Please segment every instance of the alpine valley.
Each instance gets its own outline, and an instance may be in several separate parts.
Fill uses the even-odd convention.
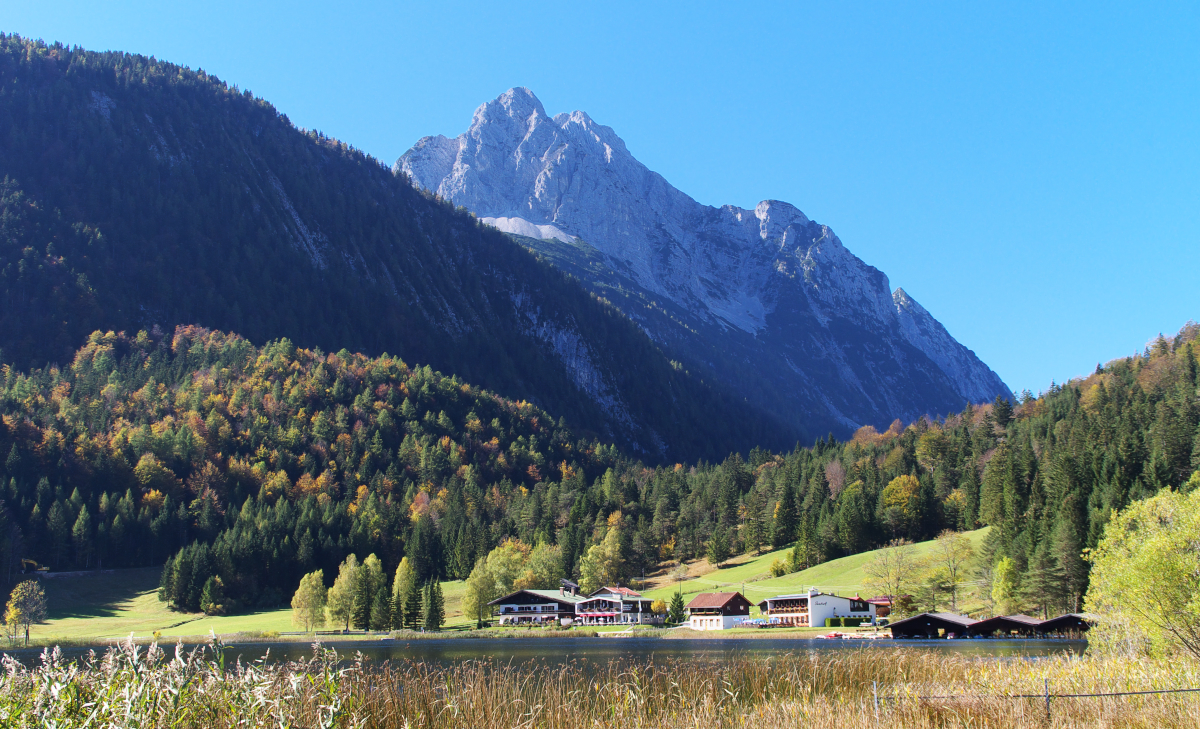
[[[896,418],[910,421],[924,414],[943,414],[1012,394],[1003,381],[902,289],[891,290],[886,275],[851,254],[829,227],[814,222],[789,203],[765,199],[753,211],[729,205],[718,208],[701,205],[637,161],[614,131],[579,111],[550,117],[530,90],[516,87],[478,108],[468,131],[452,140],[440,135],[423,138],[397,161],[394,169],[422,189],[470,210],[486,223],[514,235],[531,250],[575,276],[599,296],[618,307],[689,371],[722,383],[806,441],[829,432],[845,437],[864,424],[885,426]]]
[[[393,169],[339,141],[296,127],[268,103],[203,73],[138,55],[93,52],[0,35],[0,577],[4,590],[29,562],[62,571],[162,566],[159,597],[179,611],[217,615],[280,605],[332,582],[343,623],[380,630],[421,613],[438,629],[440,580],[462,579],[463,617],[511,588],[554,589],[569,577],[592,589],[777,548],[769,573],[780,576],[878,547],[978,528],[977,592],[1009,612],[1079,612],[1091,578],[1085,554],[1129,505],[1162,492],[1200,490],[1200,326],[1192,324],[1088,375],[1012,403],[1003,383],[910,298],[792,206],[769,200],[750,210],[701,206],[635,161],[612,131],[577,113],[549,119],[533,95],[519,88],[480,108],[470,131],[458,139],[425,138]],[[958,605],[957,578],[934,575],[912,597],[930,613]],[[794,447],[795,437],[827,429],[853,436]]]

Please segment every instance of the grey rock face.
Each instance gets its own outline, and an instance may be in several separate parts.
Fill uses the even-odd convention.
[[[578,111],[550,118],[531,91],[516,87],[478,108],[468,131],[453,140],[442,136],[423,138],[394,165],[416,185],[473,211],[481,219],[514,235],[569,270],[620,307],[688,366],[708,371],[807,436],[833,430],[843,435],[863,424],[886,425],[893,418],[908,419],[960,409],[967,401],[979,402],[1012,395],[1001,379],[900,288],[892,292],[886,275],[855,257],[828,227],[809,220],[799,209],[783,201],[765,200],[752,211],[730,205],[717,208],[701,205],[633,158],[614,131]],[[580,252],[594,249],[605,270],[580,265]]]

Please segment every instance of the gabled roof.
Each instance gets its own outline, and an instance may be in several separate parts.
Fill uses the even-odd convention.
[[[969,617],[950,613],[922,613],[915,616],[891,623],[889,627],[893,629],[909,626],[914,627],[936,625],[940,625],[965,628],[978,622]]]
[[[585,599],[618,599],[623,603],[636,603],[640,601],[648,602],[652,599],[644,597],[639,593],[629,588],[623,587],[603,587],[582,598]]]
[[[502,604],[520,594],[525,593],[550,601],[556,601],[574,604],[584,601],[586,597],[579,595],[575,595],[565,592],[561,593],[557,590],[531,589],[518,590],[489,602],[488,605],[493,605]]]
[[[686,607],[687,609],[720,608],[724,607],[730,603],[739,599],[749,604],[748,600],[738,592],[719,592],[717,593],[702,593],[697,595],[690,601]]]
[[[1040,624],[1039,629],[1044,632],[1053,632],[1067,628],[1076,628],[1087,630],[1092,625],[1099,621],[1096,615],[1087,613],[1074,613],[1072,614],[1066,614],[1044,621]]]
[[[971,627],[972,633],[988,633],[998,631],[1016,631],[1037,630],[1043,622],[1039,619],[1021,614],[1006,616],[997,616],[974,623]]]
[[[601,593],[610,593],[633,597],[641,597],[641,594],[627,587],[612,587],[606,586],[598,589],[589,594],[589,597],[598,595]]]

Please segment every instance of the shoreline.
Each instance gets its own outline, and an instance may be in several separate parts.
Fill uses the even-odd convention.
[[[414,643],[450,643],[473,641],[538,644],[548,640],[606,642],[690,641],[697,642],[760,641],[797,641],[829,646],[854,644],[929,647],[949,644],[982,646],[999,643],[1007,645],[1080,643],[1086,647],[1087,641],[1068,638],[1030,638],[896,639],[889,636],[864,635],[825,639],[823,630],[805,629],[781,631],[747,630],[695,631],[684,628],[636,631],[520,630],[504,629],[374,634],[257,634],[235,633],[215,636],[217,643],[225,648],[240,647],[302,646],[316,644],[345,653],[367,648],[375,649]],[[130,638],[114,639],[49,641],[28,646],[1,647],[0,653],[16,656],[40,655],[43,651],[57,647],[71,653],[94,651],[100,653],[128,642]],[[155,643],[164,651],[179,644],[190,650],[212,645],[213,635],[192,635],[155,639],[151,637],[132,637],[133,644],[144,648]]]

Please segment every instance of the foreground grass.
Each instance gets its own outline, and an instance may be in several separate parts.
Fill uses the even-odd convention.
[[[1191,660],[1109,659],[1062,656],[1035,661],[976,659],[899,648],[882,661],[851,650],[832,654],[789,654],[768,659],[743,657],[593,664],[579,661],[556,666],[471,660],[449,665],[412,661],[345,665],[332,650],[315,650],[313,658],[299,663],[221,666],[208,658],[212,652],[176,650],[169,655],[128,644],[78,666],[48,652],[41,667],[27,669],[6,656],[0,683],[0,726],[202,726],[206,729],[239,726],[281,726],[468,727],[472,729],[581,726],[712,727],[810,726],[817,727],[1194,727],[1200,719],[1200,696],[1189,694],[1144,697],[1054,699],[1048,719],[1043,698],[1006,698],[1016,694],[1040,694],[1048,681],[1052,693],[1068,694],[1184,688],[1200,686],[1200,664]],[[875,708],[873,686],[884,700]]]

